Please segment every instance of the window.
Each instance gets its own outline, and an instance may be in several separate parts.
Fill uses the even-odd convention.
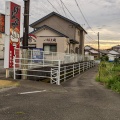
[[[50,51],[53,52],[57,52],[56,45],[50,45]]]
[[[43,47],[44,50],[46,54],[50,54],[50,52],[57,52],[57,45],[55,44],[56,45],[48,44],[50,45],[45,44]]]

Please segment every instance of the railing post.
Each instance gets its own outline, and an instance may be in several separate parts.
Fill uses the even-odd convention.
[[[92,68],[92,61],[90,61],[90,68]]]
[[[50,72],[51,76],[50,74],[51,77],[50,82],[52,85],[52,67],[51,70],[51,74]]]
[[[92,61],[92,68],[94,65],[94,61]]]
[[[84,62],[82,63],[83,65],[83,73],[85,69],[84,68]]]
[[[60,59],[58,62],[58,66],[57,79],[57,85],[60,85]]]
[[[66,66],[64,66],[64,81],[66,81]]]
[[[80,62],[79,64],[79,75],[80,73]]]
[[[74,63],[73,65],[73,78],[74,76]]]
[[[30,50],[31,54],[31,59],[30,57],[31,61],[30,63],[32,64],[33,54],[33,50]],[[30,67],[31,69],[31,64]]]
[[[15,55],[13,58],[13,63],[14,67],[13,65],[14,69],[14,79],[15,81],[16,77],[15,71],[16,73],[15,64]]]
[[[93,61],[93,65],[95,66],[95,61]]]
[[[91,68],[91,61],[89,61],[89,68]]]
[[[88,69],[90,69],[90,61],[88,61]]]
[[[45,56],[44,55],[44,51],[43,54],[43,68],[44,66],[44,60]]]
[[[87,63],[87,69],[89,69],[89,60]]]

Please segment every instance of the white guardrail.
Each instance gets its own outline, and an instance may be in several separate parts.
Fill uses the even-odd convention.
[[[60,60],[61,62],[61,64],[63,64],[77,62],[85,61],[94,60],[94,57],[89,55],[85,55],[85,56],[77,54],[72,53],[68,53],[54,52],[46,51],[42,51],[39,49],[28,49],[28,55],[27,57],[32,64],[34,63],[34,60],[32,59],[39,59],[38,61],[42,60],[43,65],[44,64],[44,60],[51,60],[55,61],[56,60]],[[22,58],[23,50],[21,49],[16,49],[15,47],[15,51],[16,57],[18,53],[19,55],[18,54],[19,58]],[[18,51],[20,52],[17,52]]]
[[[72,65],[66,65],[61,62],[61,60],[52,60],[40,59],[36,59],[20,58],[16,58],[16,55],[14,58],[14,79],[17,79],[16,76],[27,76],[27,78],[30,78],[34,80],[34,79],[38,79],[45,78],[50,79],[50,83],[53,84],[61,85],[60,84],[60,83],[63,79],[65,81],[67,79],[73,77],[78,74],[79,74],[92,67],[96,64],[95,63],[94,61],[90,61],[79,63],[81,62],[77,63],[73,63]]]

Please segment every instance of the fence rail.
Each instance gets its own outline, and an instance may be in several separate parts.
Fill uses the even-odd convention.
[[[77,75],[78,74],[79,74],[92,67],[96,64],[95,63],[94,61],[86,61],[73,63],[65,64],[62,63],[61,60],[55,60],[40,59],[36,59],[20,58],[16,58],[16,55],[14,58],[14,79],[17,79],[18,77],[27,76],[27,79],[37,80],[46,79],[44,78],[50,79],[50,83],[53,84],[61,85],[59,84],[63,81],[67,81],[66,80]],[[44,60],[44,64],[36,63],[32,63],[28,61],[33,61],[33,60],[35,61],[39,60],[43,61]],[[26,71],[25,73],[23,72]]]
[[[59,60],[61,61],[61,64],[63,64],[77,62],[85,61],[94,60],[93,56],[87,55],[84,56],[82,55],[71,53],[66,53],[56,52],[42,51],[39,49],[28,49],[26,58],[30,60],[27,61],[31,64],[36,64],[36,63],[44,65],[45,64],[47,64],[45,60],[52,60],[55,65],[54,61]],[[18,58],[22,58],[23,51],[24,50],[20,49],[15,48],[16,57],[19,56],[21,56]],[[20,55],[17,55],[18,54]]]

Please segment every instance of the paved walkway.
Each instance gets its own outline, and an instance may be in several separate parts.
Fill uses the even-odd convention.
[[[95,67],[78,76],[73,79],[67,81],[60,86],[56,86],[48,84],[41,84],[41,82],[23,81],[22,80],[22,85],[18,87],[5,92],[1,92],[0,95],[0,119],[3,120],[120,120],[120,94],[119,94],[107,89],[103,86],[96,82],[95,81],[95,76],[97,72],[97,67]],[[37,93],[28,94],[29,92],[30,91],[37,91]],[[28,93],[20,95],[21,92],[28,92]]]
[[[83,119],[86,120],[120,120],[120,94],[119,94],[107,89],[102,85],[101,85],[95,81],[95,77],[97,72],[97,69],[99,68],[95,67],[79,76],[66,82],[67,83],[63,83],[64,88],[70,93],[71,93],[70,97],[72,102],[73,102],[79,105],[76,107],[78,111],[81,111],[79,116],[78,118],[77,116],[75,120],[77,119],[79,120],[79,117]]]

